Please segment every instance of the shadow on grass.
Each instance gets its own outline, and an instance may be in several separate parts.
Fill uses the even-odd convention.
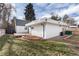
[[[10,36],[8,35],[3,35],[5,36],[0,37],[0,49],[1,51],[3,47],[8,40]]]
[[[5,35],[1,37],[0,38],[0,51],[7,50],[4,52],[4,56],[5,55],[7,54],[8,55],[6,56],[11,55],[15,52],[12,51],[12,46],[14,42],[13,41],[15,38],[13,36],[9,35]],[[6,44],[7,43],[10,45],[6,47],[9,47],[6,49],[8,50],[4,49],[3,48]],[[6,52],[7,52],[8,53],[6,53]],[[15,55],[16,55],[16,54],[15,53]]]

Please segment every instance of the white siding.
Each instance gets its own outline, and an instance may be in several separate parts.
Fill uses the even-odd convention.
[[[45,29],[45,37],[44,38],[46,39],[51,38],[56,36],[60,36],[59,35],[62,30],[62,27],[61,26],[48,23],[47,22]]]
[[[34,28],[32,29],[31,30],[31,34],[36,36],[43,37],[43,26],[40,24],[32,26]]]
[[[57,25],[56,24],[46,23],[44,28],[44,32],[43,31],[43,25],[39,24],[31,26],[29,31],[31,31],[28,33],[32,33],[30,34],[37,36],[45,38],[43,39],[46,39],[58,36],[61,34],[59,33],[63,31],[63,27],[65,29],[67,27],[63,26]],[[44,37],[43,37],[43,33],[44,35]],[[32,28],[31,29],[31,27],[32,27]]]
[[[5,35],[5,29],[0,29],[0,36]]]
[[[22,33],[26,32],[25,27],[26,26],[16,26],[16,33]]]

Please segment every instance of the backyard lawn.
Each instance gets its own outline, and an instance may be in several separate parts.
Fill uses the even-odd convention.
[[[64,42],[62,41],[63,42],[52,40],[41,40],[37,41],[27,40],[24,41],[24,40],[17,39],[14,37],[10,35],[5,35],[1,37],[0,38],[0,55],[3,56],[60,56],[58,55],[63,56],[73,56],[78,55],[78,53],[72,50],[75,48],[71,48],[73,47],[71,43]],[[70,47],[67,45],[71,45],[71,47]]]

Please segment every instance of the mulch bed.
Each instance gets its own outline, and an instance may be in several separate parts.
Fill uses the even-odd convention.
[[[38,40],[42,40],[43,38],[36,36],[30,35],[26,35],[24,36],[20,36],[16,37],[16,39],[27,40],[33,40],[34,41]]]

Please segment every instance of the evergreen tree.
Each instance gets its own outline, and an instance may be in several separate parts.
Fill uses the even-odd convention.
[[[26,21],[29,22],[34,21],[32,20],[36,20],[34,11],[33,6],[30,2],[25,8],[25,13],[24,13]]]

